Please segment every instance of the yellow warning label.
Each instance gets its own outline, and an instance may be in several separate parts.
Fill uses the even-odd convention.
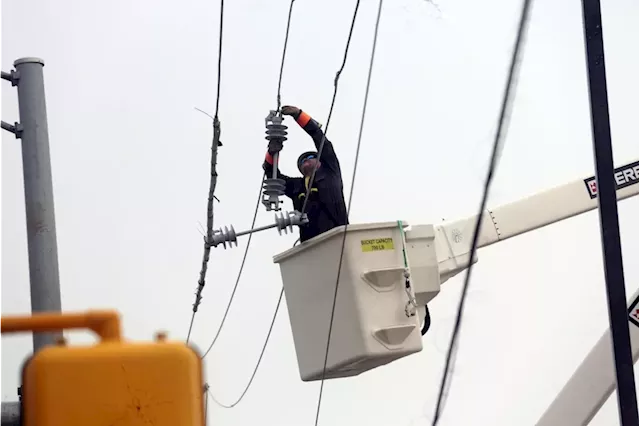
[[[373,239],[361,240],[361,247],[363,252],[367,252],[389,250],[394,250],[394,243],[392,238],[379,238]]]

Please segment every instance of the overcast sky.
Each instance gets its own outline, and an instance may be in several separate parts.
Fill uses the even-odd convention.
[[[22,0],[2,3],[2,69],[7,72],[16,58],[36,55],[44,60],[55,199],[63,309],[115,308],[122,314],[125,337],[148,340],[160,328],[178,340],[186,337],[202,253],[198,221],[205,224],[212,123],[193,107],[214,111],[219,9],[218,1],[113,1],[107,2]],[[439,0],[439,10],[423,0],[385,1],[351,216],[351,222],[405,220],[412,224],[441,222],[473,214],[477,207],[520,9],[520,0]],[[454,377],[441,425],[533,425],[608,326],[597,212],[590,213],[482,250],[472,279]],[[535,0],[513,115],[490,202],[495,205],[594,173],[580,1]],[[289,0],[226,3],[220,116],[224,146],[220,150],[215,225],[248,228],[260,185],[264,152],[264,118],[275,105],[278,74]],[[422,352],[357,377],[326,382],[320,421],[321,425],[420,426],[430,424],[463,274],[447,283],[430,307],[433,322]],[[271,257],[289,247],[297,237],[270,231],[256,234],[228,321],[206,364],[207,379],[215,396],[224,403],[234,402],[247,382],[262,347],[281,286],[280,274]],[[282,89],[283,103],[299,106],[321,122],[325,121],[355,2],[298,0],[295,4]],[[300,426],[314,424],[319,384],[300,381],[287,311],[283,305],[259,373],[244,400],[231,411],[210,404],[209,421],[224,426],[263,424]],[[603,19],[614,156],[618,164],[638,158],[638,2],[633,0],[603,0]],[[2,313],[25,313],[30,309],[20,146],[12,135],[2,132]],[[351,178],[377,4],[376,0],[363,0],[329,133],[341,161],[347,194]],[[207,284],[191,338],[201,349],[209,346],[229,298],[247,239],[241,238],[238,248],[213,250]],[[627,294],[638,288],[638,199],[619,203]],[[30,336],[2,338],[2,400],[15,400],[19,367],[31,348]],[[295,175],[295,158],[313,142],[289,119],[290,135],[281,157],[282,171]],[[16,90],[2,84],[2,119],[18,122]],[[611,398],[591,424],[602,426],[618,424],[615,398]],[[70,333],[72,343],[94,340],[84,333]],[[260,209],[258,224],[272,223],[272,214]]]

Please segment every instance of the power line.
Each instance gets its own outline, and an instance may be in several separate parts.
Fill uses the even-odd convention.
[[[349,215],[353,199],[354,188],[364,126],[370,88],[371,79],[375,56],[381,13],[384,0],[380,0],[379,2],[371,54],[362,112],[356,149],[352,179],[347,210],[347,218]],[[316,412],[315,425],[318,425],[328,358],[337,298],[341,269],[345,246],[347,230],[348,225],[345,225],[338,265],[338,269],[330,318],[322,376]],[[357,3],[353,21],[354,23],[358,8]],[[336,90],[337,88],[337,77],[336,79]],[[352,36],[350,31],[349,39]]]
[[[601,9],[599,0],[582,0],[584,35],[588,76],[594,163],[597,189],[598,209],[600,224],[604,274],[616,380],[620,425],[638,425],[638,410],[627,306],[616,193],[616,183],[613,178],[615,172],[613,157],[610,126]]]
[[[218,118],[219,106],[220,95],[221,79],[221,66],[223,39],[223,20],[224,0],[220,0],[220,14],[219,37],[218,56],[217,73],[218,73],[216,97],[215,117]]]
[[[260,354],[251,376],[248,382],[240,396],[234,403],[230,404],[224,404],[220,402],[210,393],[212,400],[218,405],[224,408],[232,408],[236,406],[244,397],[249,389],[256,375],[262,360],[275,323],[281,302],[284,291],[284,286],[281,290],[276,307],[267,335]]]
[[[211,398],[215,403],[224,408],[233,408],[243,399],[251,385],[256,375],[261,362],[272,332],[282,299],[284,288],[282,288],[275,311],[272,318],[271,324],[264,343],[259,357],[249,381],[238,399],[232,404],[224,404],[220,402],[210,393]],[[327,128],[331,116],[337,93],[337,82],[341,73],[345,67],[348,50],[354,26],[360,0],[358,0],[351,25],[342,65],[337,73],[334,85],[335,89],[327,123]],[[280,91],[288,37],[294,0],[290,4],[289,13],[285,38],[278,87],[277,102],[279,111],[280,107]],[[203,357],[204,358],[210,351],[220,331],[220,328],[216,337]],[[227,312],[233,298],[233,293],[235,293],[235,286],[230,301],[227,307]],[[226,311],[222,321],[226,318]],[[244,265],[244,258],[243,260],[241,270]],[[360,138],[358,144],[358,151],[360,144]],[[322,149],[322,144],[319,150],[319,153]],[[300,241],[294,242],[294,246]],[[236,282],[237,287],[239,278]],[[245,259],[247,252],[245,250]],[[324,137],[322,143],[324,145]],[[325,361],[325,369],[326,367],[326,359]],[[251,238],[252,234],[248,237]]]
[[[250,233],[248,239],[243,256],[239,271],[237,275],[236,281],[224,314],[221,322],[213,340],[204,354],[201,358],[204,359],[212,349],[220,334],[222,328],[225,322],[232,303],[239,283],[241,278],[246,261],[249,249],[252,241],[253,233]],[[259,188],[258,196],[251,225],[251,229],[255,226],[261,199],[262,185]],[[264,173],[261,181],[264,179]]]
[[[318,158],[320,158],[326,141],[326,134],[328,131],[337,95],[339,78],[346,65],[347,57],[354,28],[360,4],[360,0],[357,0],[348,36],[341,66],[337,72],[334,81],[334,90],[330,107],[322,140],[318,150]],[[314,168],[310,180],[305,196],[305,199],[300,213],[305,213],[306,207],[316,174],[317,168]]]
[[[222,328],[225,322],[232,303],[243,271],[250,246],[252,241],[253,233],[249,234],[247,245],[244,252],[243,257],[233,290],[226,308],[220,325],[212,341],[207,350],[202,357],[203,360],[206,357],[213,347],[218,338]],[[289,35],[294,0],[292,0],[290,4],[287,21],[284,44],[278,81],[277,98],[277,110],[280,111],[281,86]],[[251,228],[255,226],[259,208],[264,178],[267,174],[263,174],[260,181],[258,196],[252,221]],[[277,309],[273,316],[277,315]]]
[[[264,353],[268,344],[272,332],[282,299],[284,291],[284,286],[281,290],[277,304],[271,322],[265,341],[261,350],[261,352],[249,381],[238,399],[234,403],[227,405],[220,403],[209,391],[209,394],[216,404],[224,408],[232,408],[236,406],[243,398],[246,394],[252,383],[263,358]],[[294,248],[299,242],[299,239],[293,244]]]
[[[195,300],[192,309],[192,315],[186,340],[187,344],[189,341],[197,311],[202,299],[202,292],[204,288],[207,269],[211,248],[211,242],[213,238],[213,208],[214,194],[217,182],[217,174],[216,167],[218,146],[220,146],[220,135],[221,131],[218,113],[219,113],[220,88],[221,80],[222,43],[224,11],[224,0],[220,0],[220,16],[219,35],[218,58],[217,83],[216,103],[215,112],[213,119],[213,139],[211,149],[210,174],[210,182],[208,194],[207,213],[207,234],[204,243],[204,247],[201,268]]]
[[[437,425],[443,406],[443,396],[447,387],[449,372],[452,365],[452,356],[455,350],[464,308],[464,304],[470,281],[473,265],[471,261],[475,255],[480,232],[482,217],[486,207],[490,187],[499,158],[503,142],[513,98],[513,92],[516,85],[520,62],[520,56],[529,16],[530,0],[523,0],[519,25],[514,48],[512,54],[509,72],[504,91],[495,139],[493,144],[490,163],[488,168],[481,202],[476,221],[469,258],[470,259],[460,298],[455,322],[449,346],[440,386],[439,393],[433,420],[432,426]]]
[[[268,343],[277,315],[282,298],[284,287],[280,294],[276,308],[272,318],[271,324],[258,360],[248,383],[241,395],[233,404],[227,405],[221,403],[209,392],[212,399],[220,406],[226,408],[232,408],[240,402],[246,394],[252,383],[259,367]],[[239,284],[246,261],[249,249],[252,241],[253,233],[250,233],[247,244],[233,290],[226,308],[220,325],[213,340],[202,357],[203,360],[212,349],[219,336],[225,322]],[[277,93],[277,111],[280,111],[281,101],[281,87],[291,22],[294,0],[291,0],[287,20],[287,24],[285,32],[285,37],[279,75]],[[261,197],[263,182],[266,174],[263,174],[260,181],[259,190],[251,226],[253,229],[257,218]]]
[[[276,111],[280,112],[281,104],[281,86],[283,74],[286,53],[288,42],[290,26],[292,15],[293,6],[295,0],[291,0],[289,10],[286,29],[285,34],[285,38],[282,56],[279,77],[278,81],[277,96],[277,106]]]

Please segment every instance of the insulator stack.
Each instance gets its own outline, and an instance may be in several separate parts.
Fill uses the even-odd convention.
[[[273,157],[273,173],[271,177],[265,178],[263,185],[263,197],[262,202],[268,211],[274,210],[279,212],[280,208],[280,201],[279,197],[285,193],[285,181],[277,177],[278,163],[279,156],[277,152]],[[270,144],[273,142],[281,145],[287,138],[287,126],[283,124],[283,117],[277,115],[276,111],[271,111],[265,120],[266,130],[266,138]]]
[[[279,216],[276,212],[275,217],[275,223],[279,233],[281,235],[283,230],[286,235],[288,231],[293,232],[293,226],[295,226],[307,223],[308,221],[306,214],[302,214],[299,212],[295,211],[293,212],[288,212],[285,214],[280,213]]]
[[[264,196],[269,196],[269,197],[273,196],[278,197],[284,194],[285,190],[286,183],[284,180],[276,178],[269,178],[264,180],[263,185],[263,192]],[[265,197],[263,200],[268,198]],[[279,209],[274,210],[280,210]]]
[[[281,124],[284,118],[275,116],[271,118],[271,123],[266,123],[266,139],[270,141],[273,140],[283,142],[287,140],[287,125]]]
[[[229,243],[229,248],[233,248],[233,243],[237,248],[237,236],[233,226],[227,227],[225,227],[218,230],[214,231],[211,242],[214,247],[216,247],[221,243],[226,250],[227,247],[227,243]]]

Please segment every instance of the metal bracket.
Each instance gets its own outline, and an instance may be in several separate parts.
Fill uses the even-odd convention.
[[[3,121],[1,121],[1,128],[14,134],[16,138],[17,139],[21,138],[24,127],[19,123],[15,122],[14,125],[12,125]]]
[[[1,72],[1,78],[10,82],[13,87],[17,86],[19,79],[20,76],[18,72],[12,69],[9,73],[5,72]]]

